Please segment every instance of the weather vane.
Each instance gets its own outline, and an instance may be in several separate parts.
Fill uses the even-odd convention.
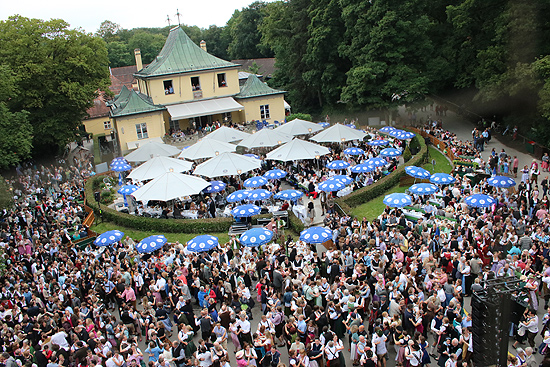
[[[167,17],[167,21],[170,28],[171,24],[170,22],[171,20],[168,14]]]
[[[178,19],[178,25],[181,25],[180,21],[180,17],[181,13],[180,15],[179,10],[178,8],[177,11],[176,15]]]

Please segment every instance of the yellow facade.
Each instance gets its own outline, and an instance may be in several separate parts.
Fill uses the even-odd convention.
[[[166,76],[159,78],[151,78],[144,81],[139,80],[140,92],[148,95],[153,99],[153,103],[157,104],[168,105],[199,100],[231,96],[239,93],[238,69],[218,69],[202,72],[197,72]],[[200,85],[200,90],[193,91],[192,79],[197,77]],[[218,76],[225,73],[225,86],[219,87]],[[165,86],[171,83],[174,92],[167,95]]]
[[[109,116],[104,116],[102,117],[90,118],[83,121],[86,132],[93,134],[95,136],[103,134],[107,135],[111,133],[113,126]]]
[[[147,137],[140,137],[143,139],[158,137],[163,137],[166,132],[166,126],[164,117],[165,111],[156,111],[147,113],[123,116],[113,118],[113,122],[116,126],[118,137],[123,154],[129,151],[127,143],[139,140],[136,124],[146,124],[147,130]]]
[[[277,94],[277,95],[238,99],[235,100],[244,107],[244,111],[242,111],[240,120],[248,122],[260,120],[261,121],[265,120],[269,122],[279,121],[280,122],[284,121],[285,117],[284,98],[282,94]],[[269,118],[262,118],[261,113],[261,107],[266,105],[269,105]]]

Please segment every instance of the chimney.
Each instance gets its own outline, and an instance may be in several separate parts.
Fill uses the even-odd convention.
[[[135,49],[134,51],[136,64],[137,68],[137,71],[139,71],[144,68],[143,67],[141,55],[141,53],[140,49]]]
[[[206,42],[203,40],[201,40],[200,45],[201,48],[206,52],[207,52]]]

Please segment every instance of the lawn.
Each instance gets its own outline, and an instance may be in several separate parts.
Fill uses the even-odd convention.
[[[408,187],[396,185],[385,194],[352,209],[351,215],[357,217],[360,221],[364,216],[367,220],[371,221],[379,216],[385,208],[383,201],[384,196],[391,193],[404,193]],[[452,168],[451,164],[445,156],[438,150],[430,146],[429,148],[429,161],[435,160],[435,169],[433,163],[428,163],[422,166],[432,173],[439,172],[451,173]]]
[[[198,235],[199,234],[177,233],[163,233],[143,231],[138,230],[115,225],[111,223],[107,222],[96,224],[91,227],[91,230],[100,233],[110,230],[118,229],[136,241],[140,240],[148,236],[162,234],[167,238],[168,242],[172,243],[178,241],[181,243],[185,243]],[[229,237],[227,232],[223,233],[207,233],[209,234],[218,237],[220,243],[225,243],[229,241]]]

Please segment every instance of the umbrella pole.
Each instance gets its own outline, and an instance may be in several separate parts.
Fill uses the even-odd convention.
[[[124,204],[127,208],[128,206],[127,198],[126,194],[123,194],[124,202]]]
[[[120,171],[119,174],[119,186],[122,186],[122,175]]]

